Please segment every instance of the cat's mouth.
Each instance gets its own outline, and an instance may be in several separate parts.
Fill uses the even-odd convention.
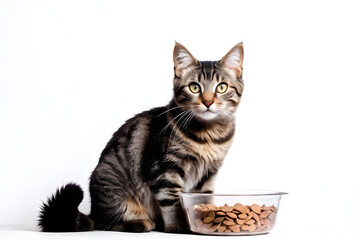
[[[205,120],[210,120],[214,119],[218,117],[218,114],[215,112],[209,109],[206,110],[198,113],[197,112],[197,116]]]

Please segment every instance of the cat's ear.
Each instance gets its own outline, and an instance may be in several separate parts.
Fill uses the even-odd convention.
[[[244,54],[243,43],[239,43],[233,47],[221,60],[220,63],[223,67],[224,68],[234,71],[236,78],[238,78],[241,76],[243,68],[243,62]]]
[[[199,63],[197,61],[192,55],[182,44],[178,43],[176,43],[174,49],[173,55],[174,65],[175,75],[179,77],[181,77],[183,70],[191,66],[195,66]]]

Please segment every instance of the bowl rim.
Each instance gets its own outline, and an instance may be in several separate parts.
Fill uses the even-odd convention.
[[[278,191],[270,190],[234,190],[234,193],[209,193],[189,192],[182,192],[181,191],[180,196],[279,196],[286,195],[289,193],[287,192]]]

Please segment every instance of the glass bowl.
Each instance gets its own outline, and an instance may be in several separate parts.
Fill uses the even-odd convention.
[[[231,194],[186,193],[181,193],[180,198],[183,210],[190,230],[195,233],[213,235],[250,235],[267,234],[272,230],[275,224],[278,213],[280,201],[282,196],[288,193],[273,191],[238,191]]]

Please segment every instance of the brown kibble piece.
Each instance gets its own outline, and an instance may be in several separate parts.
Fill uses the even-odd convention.
[[[209,213],[209,211],[205,210],[206,211],[202,211],[202,218],[204,218],[208,217]]]
[[[244,223],[248,225],[253,225],[255,222],[256,221],[252,219],[247,221]]]
[[[254,232],[256,228],[256,227],[253,223],[251,226],[250,224],[248,231],[250,232]]]
[[[254,219],[258,222],[260,221],[260,218],[259,217],[255,212],[252,217]]]
[[[229,230],[232,230],[234,232],[240,232],[240,226],[239,225],[235,225],[233,226],[228,227],[231,229]]]
[[[241,214],[237,216],[239,217],[237,218],[242,219],[246,219],[248,217],[247,214]]]
[[[234,209],[233,208],[227,205],[226,205],[224,206],[223,206],[221,210],[226,213],[229,212],[230,212]]]
[[[260,221],[256,222],[256,226],[258,229],[262,226],[260,222],[258,222]]]
[[[270,210],[266,210],[260,214],[260,218],[265,218],[272,212]]]
[[[224,223],[222,224],[229,226],[235,225],[235,222],[226,220],[222,222]]]
[[[226,218],[224,217],[218,217],[214,219],[213,222],[214,223],[220,223]]]
[[[226,228],[224,232],[231,232],[231,230],[227,228]]]
[[[219,232],[224,232],[226,228],[226,226],[222,225],[218,227],[217,230]]]
[[[221,223],[213,225],[210,229],[213,233],[214,232],[218,229],[219,226],[220,228]]]
[[[248,217],[244,220],[246,221],[250,220],[253,216],[254,212],[250,212],[248,215]]]
[[[249,229],[249,225],[242,225],[241,228],[241,230],[246,231]]]
[[[251,210],[256,213],[261,214],[261,207],[257,204],[252,204],[251,206]]]
[[[237,215],[233,213],[229,212],[225,214],[231,218],[237,218]]]
[[[215,213],[214,212],[210,212],[208,216],[208,217],[213,218],[215,218]]]
[[[206,224],[211,223],[214,219],[215,218],[207,217],[202,221]]]
[[[237,218],[236,221],[237,224],[242,225],[245,223],[245,220],[241,220]]]
[[[235,209],[242,213],[247,213],[248,211],[247,207],[246,207],[242,205],[235,207]]]
[[[268,209],[268,207],[264,205],[262,205],[261,210],[264,211]]]
[[[219,211],[215,213],[217,214],[215,215],[225,216],[227,214],[221,211]]]
[[[243,206],[241,203],[236,203],[234,206],[235,208]]]

